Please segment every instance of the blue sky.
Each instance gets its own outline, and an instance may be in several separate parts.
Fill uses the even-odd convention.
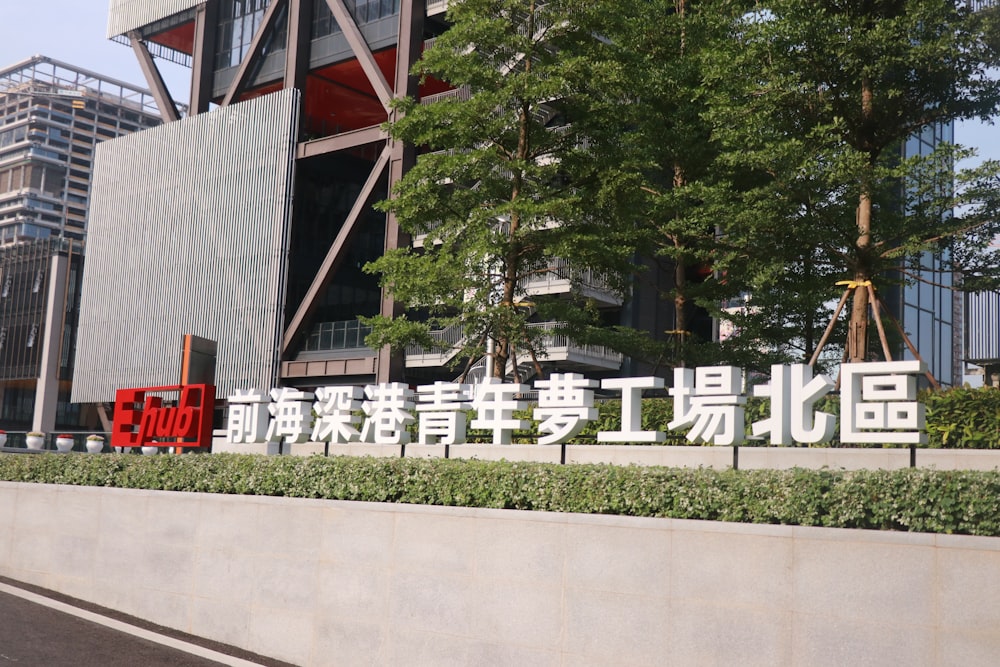
[[[42,54],[114,78],[145,87],[143,76],[130,47],[105,39],[108,0],[0,0],[0,67],[8,66],[37,54]],[[969,122],[956,127],[956,142],[977,148],[980,158],[1000,159],[1000,126]],[[178,102],[187,102],[189,69],[158,61],[171,92]]]
[[[132,50],[128,46],[105,39],[106,31],[108,0],[0,0],[0,67],[6,67],[38,54],[47,56],[113,78],[145,88],[144,79]],[[157,61],[173,96],[180,102],[187,102],[190,70],[168,63]]]

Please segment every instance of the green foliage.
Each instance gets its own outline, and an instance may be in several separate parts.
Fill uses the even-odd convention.
[[[623,295],[630,279],[635,242],[617,216],[617,183],[625,176],[621,164],[597,158],[599,138],[588,125],[603,106],[619,102],[608,97],[606,82],[615,76],[616,63],[600,55],[606,43],[594,37],[592,4],[583,0],[467,0],[449,5],[449,27],[413,67],[416,75],[445,82],[463,93],[422,106],[410,99],[396,100],[397,119],[385,128],[393,138],[422,148],[421,155],[378,209],[393,212],[402,229],[416,237],[424,235],[419,247],[390,252],[365,266],[412,316],[408,321],[379,316],[365,320],[373,329],[365,343],[376,348],[387,343],[398,350],[409,342],[429,346],[430,331],[451,329],[451,344],[463,347],[455,363],[482,355],[486,339],[495,339],[498,373],[511,358],[543,357],[548,334],[527,325],[533,318],[562,322],[560,332],[571,335],[597,325],[599,314],[579,300],[569,311],[543,295],[527,299],[527,282],[551,273],[579,286],[585,269],[599,273],[610,290]]]
[[[995,388],[984,387],[976,389],[956,388],[940,391],[923,393],[921,399],[926,406],[927,420],[928,446],[937,448],[1000,449],[1000,392]]]
[[[262,456],[225,454],[175,456],[13,454],[0,456],[0,480],[5,481],[159,490],[421,504],[561,512],[571,512],[761,523],[1000,536],[1000,472],[908,470],[844,472],[797,470],[716,471],[705,469],[607,466],[386,458]]]
[[[729,36],[706,53],[704,86],[710,99],[707,105],[720,149],[719,169],[733,175],[754,176],[734,183],[733,224],[727,226],[727,243],[749,251],[733,257],[732,274],[747,282],[755,311],[740,326],[750,337],[779,335],[779,345],[796,338],[775,330],[768,320],[800,327],[800,341],[816,342],[816,327],[800,314],[822,313],[829,322],[829,299],[839,297],[832,285],[838,279],[873,280],[878,289],[903,281],[944,282],[927,264],[927,253],[936,253],[948,270],[961,270],[965,289],[980,290],[997,284],[1000,264],[990,242],[998,231],[997,200],[998,165],[990,163],[954,174],[953,165],[969,152],[947,142],[947,132],[934,150],[908,151],[904,160],[899,149],[918,134],[926,143],[943,137],[940,128],[956,120],[994,116],[1000,101],[1000,83],[989,72],[1000,60],[990,37],[995,16],[978,14],[951,0],[915,0],[904,2],[765,0],[737,19]],[[864,339],[865,309],[849,311]],[[775,272],[775,263],[760,260],[762,248],[789,267]],[[868,359],[862,350],[852,349],[851,358]]]

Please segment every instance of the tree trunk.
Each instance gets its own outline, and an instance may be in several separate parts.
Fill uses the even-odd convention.
[[[687,313],[687,264],[683,255],[683,244],[679,236],[674,236],[672,240],[677,251],[675,256],[674,269],[674,294],[675,324],[674,328],[676,364],[682,367],[686,365],[686,344],[690,334]],[[686,182],[683,166],[678,163],[674,163],[673,186],[676,189],[684,186]]]
[[[495,357],[494,376],[499,379],[504,379],[507,364],[513,353],[514,339],[524,336],[524,331],[514,331],[511,326],[516,319],[516,308],[515,297],[517,284],[520,278],[521,258],[522,250],[518,241],[520,218],[519,212],[515,209],[511,212],[509,224],[509,243],[504,258],[504,274],[502,280],[501,310],[510,317],[504,316],[498,331]],[[529,134],[531,118],[531,105],[526,101],[521,101],[518,120],[518,144],[516,157],[521,165],[525,162],[530,154]],[[520,167],[513,169],[513,180],[510,201],[515,204],[523,185],[524,173]],[[528,35],[534,34],[535,2],[529,6],[528,27]],[[531,53],[526,53],[523,60],[526,73],[532,68]],[[518,372],[515,366],[514,372],[516,377]]]
[[[854,280],[859,286],[854,289],[848,337],[848,358],[851,363],[866,361],[868,357],[868,314],[869,304],[868,291],[862,285],[871,279],[867,258],[871,248],[872,216],[871,183],[871,172],[868,168],[861,176],[861,189],[856,216],[859,235],[856,244],[856,254],[857,260],[854,272]],[[869,121],[873,113],[873,93],[871,80],[865,76],[862,80],[862,116],[863,122]]]

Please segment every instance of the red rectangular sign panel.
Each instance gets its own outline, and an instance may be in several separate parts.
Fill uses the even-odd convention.
[[[212,422],[215,394],[215,385],[203,384],[194,384],[128,389],[119,389],[116,393],[114,420],[111,438],[111,447],[165,446],[210,447],[212,438]],[[179,396],[176,406],[164,406],[162,397],[147,395],[147,393],[178,392]]]

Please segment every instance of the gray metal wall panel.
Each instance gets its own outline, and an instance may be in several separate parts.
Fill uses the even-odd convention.
[[[967,341],[966,358],[973,361],[993,361],[1000,360],[1000,293],[992,292],[980,294],[969,294],[967,304]]]
[[[107,37],[112,38],[126,33],[131,30],[136,29],[194,7],[205,0],[110,0],[107,30]]]
[[[189,333],[218,341],[217,387],[222,396],[237,388],[271,385],[277,374],[286,276],[298,94],[290,89],[100,144],[96,154],[72,401],[77,402],[110,401],[116,388],[171,384],[179,381],[182,334]]]

